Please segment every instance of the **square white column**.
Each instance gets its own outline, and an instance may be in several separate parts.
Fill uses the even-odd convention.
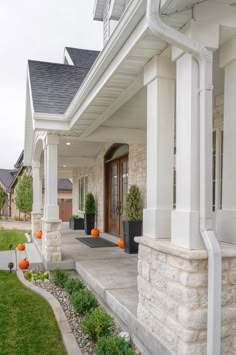
[[[171,232],[171,213],[173,206],[173,169],[174,147],[174,116],[175,94],[175,64],[167,57],[155,57],[146,67],[144,73],[144,82],[147,87],[147,207],[144,211],[143,220],[143,235],[156,239],[161,238],[170,238]]]
[[[217,237],[219,240],[236,244],[236,165],[235,161],[236,153],[236,121],[235,117],[236,111],[236,100],[235,96],[236,92],[236,38],[231,41],[226,43],[226,45],[221,48],[221,66],[225,67],[224,107],[224,118],[223,151],[223,164],[222,199],[222,210],[217,210],[216,229]]]
[[[40,172],[40,162],[36,161],[33,161],[32,167],[33,181],[33,213],[41,213],[42,201],[42,186]]]
[[[58,194],[58,148],[59,140],[58,136],[52,135],[48,135],[46,138],[46,147],[45,151],[46,159],[44,163],[46,168],[45,181],[45,218],[49,220],[52,219],[59,219]]]
[[[189,54],[185,54],[176,61],[177,78],[176,91],[177,89],[176,98],[176,210],[172,212],[172,228],[171,239],[173,244],[190,249],[199,249],[204,247],[200,232],[200,177],[199,140],[200,135],[199,112],[199,72],[198,65],[194,58]]]

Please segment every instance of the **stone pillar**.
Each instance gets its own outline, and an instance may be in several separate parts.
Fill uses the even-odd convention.
[[[156,335],[171,354],[191,355],[200,354],[207,354],[207,310],[208,288],[208,256],[206,250],[191,250],[175,246],[168,240],[154,240],[145,237],[135,238],[139,242],[138,281],[139,302],[137,313],[138,320]],[[235,298],[236,276],[236,246],[229,248],[226,244],[221,244],[223,261],[222,268],[222,314],[221,345],[221,354],[236,354],[236,309]]]
[[[31,214],[31,220],[32,236],[35,236],[36,232],[42,228],[41,225],[41,221],[42,213],[41,215],[42,199],[42,183],[40,175],[40,162],[38,161],[33,161],[32,167],[33,179],[33,210]]]
[[[177,89],[176,98],[176,210],[172,212],[172,228],[171,239],[173,244],[190,249],[194,249],[205,248],[200,234],[200,190],[199,171],[200,167],[199,154],[199,76],[198,64],[190,54],[184,54],[176,62]]]
[[[57,149],[59,142],[58,136],[52,135],[47,135],[45,143],[45,155],[46,159],[44,163],[45,165],[45,199],[44,218],[42,219],[43,231],[42,246],[42,250],[43,256],[46,262],[61,261],[61,220],[59,220],[58,193],[58,178]]]
[[[144,211],[143,222],[143,235],[153,238],[170,238],[171,232],[171,213],[173,206],[173,168],[174,146],[174,115],[175,93],[175,66],[168,57],[154,57],[146,66],[144,72],[144,83],[147,87],[147,207]]]
[[[236,166],[235,162],[236,150],[236,122],[235,118],[236,108],[236,101],[235,97],[236,89],[236,38],[233,39],[222,46],[220,54],[220,65],[225,68],[224,104],[224,118],[223,153],[223,175],[222,198],[222,210],[217,211],[216,232],[219,240],[236,244],[236,189],[235,185],[236,179]]]

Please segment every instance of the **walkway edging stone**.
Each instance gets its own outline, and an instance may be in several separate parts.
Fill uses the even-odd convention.
[[[17,270],[17,276],[24,286],[30,289],[42,297],[48,302],[52,309],[59,327],[62,337],[65,348],[68,355],[82,355],[82,353],[77,342],[69,324],[69,323],[61,306],[57,299],[51,294],[45,290],[38,287],[25,279],[24,274],[22,270]]]

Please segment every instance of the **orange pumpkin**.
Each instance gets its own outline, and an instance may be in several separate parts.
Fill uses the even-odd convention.
[[[42,231],[40,230],[36,232],[36,238],[41,239],[42,237]]]
[[[121,237],[118,241],[118,246],[122,249],[124,249],[125,248],[124,239],[122,238]]]
[[[27,269],[29,266],[29,261],[26,259],[21,259],[18,264],[19,268],[22,269]]]
[[[91,231],[91,235],[94,237],[98,237],[100,233],[99,229],[97,228],[93,228]]]
[[[25,245],[23,244],[18,244],[17,250],[18,249],[20,251],[26,250],[25,249]]]

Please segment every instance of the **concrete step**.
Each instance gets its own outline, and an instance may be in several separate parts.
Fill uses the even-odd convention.
[[[106,288],[101,279],[92,275],[82,264],[84,262],[76,262],[75,267],[78,274],[95,293],[100,301],[104,306],[114,317],[120,324],[121,328],[129,333],[134,344],[146,355],[165,355],[170,354],[155,335],[150,332],[146,327],[137,320],[138,291],[136,287],[119,288],[115,286],[116,282],[114,277],[114,288]]]
[[[19,260],[27,258],[30,264],[29,267],[29,269],[33,269],[37,268],[44,269],[44,266],[43,261],[34,243],[25,243],[25,250],[23,251],[16,250],[17,265],[18,267],[18,264]]]

